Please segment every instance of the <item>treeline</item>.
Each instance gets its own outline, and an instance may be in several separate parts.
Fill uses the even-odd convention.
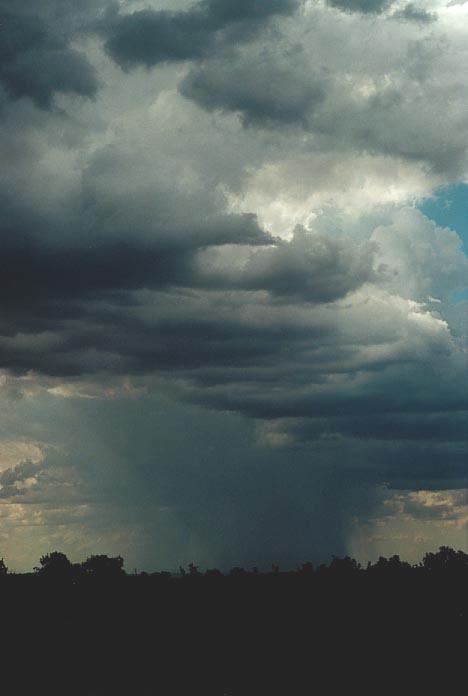
[[[334,558],[329,564],[316,567],[309,563],[285,572],[275,565],[270,571],[237,568],[223,574],[218,569],[201,570],[192,564],[176,573],[125,573],[123,558],[103,555],[91,556],[81,563],[73,563],[60,551],[44,555],[31,573],[10,574],[5,564],[1,564],[0,595],[2,684],[5,694],[51,696],[281,696],[363,694],[456,694],[466,676],[468,621],[468,554],[444,546],[412,566],[395,556],[362,566],[350,557]]]
[[[78,583],[92,578],[110,581],[127,577],[151,578],[164,580],[214,578],[238,578],[274,576],[330,578],[385,577],[420,577],[429,573],[465,577],[468,573],[468,555],[460,550],[456,551],[444,545],[436,552],[426,553],[421,561],[415,564],[411,564],[400,559],[399,555],[394,555],[389,558],[381,557],[374,563],[370,562],[364,567],[352,557],[334,557],[329,564],[321,564],[316,567],[310,562],[303,563],[298,569],[282,571],[278,565],[272,565],[270,571],[260,571],[256,568],[248,569],[236,567],[225,573],[216,568],[200,571],[199,567],[191,562],[186,568],[180,565],[178,573],[163,571],[149,573],[145,571],[128,574],[124,568],[124,560],[120,555],[115,557],[103,554],[90,556],[84,562],[72,563],[64,553],[56,551],[43,555],[32,573],[18,573],[10,572],[3,558],[0,558],[0,578],[11,577],[34,577]]]

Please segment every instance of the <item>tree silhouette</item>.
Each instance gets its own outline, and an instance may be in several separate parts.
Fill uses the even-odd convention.
[[[394,575],[399,573],[406,572],[411,569],[410,564],[402,561],[398,555],[394,555],[388,559],[384,557],[379,557],[378,561],[373,565],[369,563],[366,569],[371,573],[376,573],[384,575],[390,574]]]
[[[44,555],[40,558],[40,567],[36,567],[35,570],[39,575],[58,580],[65,580],[71,578],[73,569],[72,564],[64,553],[56,551],[51,552],[51,553]]]
[[[426,553],[423,559],[422,564],[425,570],[432,572],[439,572],[445,570],[450,570],[464,569],[468,570],[468,555],[461,551],[456,551],[449,547],[442,545],[436,553]]]
[[[120,555],[116,557],[112,557],[102,554],[88,557],[81,567],[85,574],[98,579],[111,580],[124,576],[125,572],[123,568],[124,560]]]
[[[360,564],[354,559],[347,556],[343,558],[339,558],[334,556],[328,570],[328,572],[334,575],[341,576],[347,576],[352,575],[356,573],[361,570]]]

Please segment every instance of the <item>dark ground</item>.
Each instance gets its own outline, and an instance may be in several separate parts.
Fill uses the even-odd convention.
[[[467,686],[468,586],[468,555],[443,548],[438,554],[429,554],[419,566],[408,566],[395,558],[361,569],[350,559],[337,559],[327,568],[314,569],[308,564],[297,571],[264,573],[235,570],[225,577],[215,570],[201,575],[194,566],[182,578],[161,574],[125,576],[118,562],[74,565],[49,557],[34,574],[0,576],[2,599],[1,682],[4,696],[48,695],[93,696],[124,695],[139,696],[196,694],[202,696],[243,696],[325,694],[465,694]]]

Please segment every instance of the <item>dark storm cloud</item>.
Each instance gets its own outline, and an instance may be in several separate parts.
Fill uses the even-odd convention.
[[[103,7],[111,4],[105,0],[40,0],[40,3],[35,0],[0,0],[0,4],[3,9],[13,12],[19,16],[42,17],[48,25],[54,27],[54,31],[61,34],[72,35],[86,27],[92,19],[99,15]]]
[[[153,237],[124,236],[104,233],[104,220],[99,235],[99,219],[94,221],[97,228],[94,235],[89,236],[78,228],[62,232],[62,226],[69,224],[66,218],[50,219],[27,215],[6,203],[3,208],[4,217],[0,225],[2,236],[2,273],[0,279],[0,291],[8,304],[26,304],[44,299],[91,298],[105,291],[160,287],[170,284],[189,285],[194,283],[193,259],[198,249],[217,244],[268,244],[269,238],[259,227],[254,215],[229,215],[193,222],[192,229],[153,229]]]
[[[147,166],[138,151],[129,161],[127,150],[114,146],[94,153],[75,190],[58,204],[42,208],[37,201],[24,203],[21,194],[3,194],[1,227],[3,244],[0,283],[3,311],[0,320],[0,365],[14,373],[67,377],[98,376],[106,382],[119,375],[158,376],[178,384],[179,398],[219,411],[237,412],[253,420],[324,418],[330,423],[321,433],[358,440],[391,440],[397,429],[388,413],[452,413],[465,407],[462,384],[453,379],[454,348],[446,325],[421,311],[415,322],[411,305],[384,295],[373,310],[370,295],[357,311],[352,303],[335,306],[334,302],[370,284],[375,294],[390,272],[377,261],[378,245],[336,235],[312,233],[298,227],[290,241],[276,240],[263,231],[253,215],[225,214],[203,185],[184,191],[176,176],[169,178],[149,159]],[[411,430],[425,438],[425,423],[402,422],[401,431],[409,440]],[[381,230],[381,244],[394,242],[395,232]],[[458,439],[459,419],[454,418],[451,438]],[[425,249],[431,238],[412,239]],[[432,430],[444,441],[446,427]],[[129,176],[115,175],[126,165]],[[401,220],[397,223],[400,236],[406,230]],[[293,429],[299,442],[305,435]],[[147,185],[147,172],[156,177]],[[335,420],[343,419],[343,433]]]
[[[463,410],[459,411],[444,411],[433,413],[411,413],[411,404],[407,404],[410,409],[408,413],[395,412],[390,414],[380,413],[376,415],[372,413],[367,413],[365,418],[360,417],[355,408],[351,415],[336,418],[324,419],[319,417],[296,423],[291,423],[290,427],[296,438],[306,441],[313,441],[323,438],[351,438],[396,441],[429,441],[464,442],[468,437],[466,418],[466,414]],[[458,405],[464,407],[463,400]],[[455,403],[452,408],[457,408]]]
[[[142,366],[138,367],[138,355],[118,357],[126,341],[119,325],[134,308],[133,291],[174,286],[190,287],[199,283],[195,260],[201,250],[224,244],[250,246],[270,244],[273,240],[259,225],[255,214],[226,214],[203,183],[191,195],[185,193],[182,185],[149,160],[148,167],[157,179],[148,184],[138,153],[135,158],[136,181],[117,175],[128,162],[127,154],[108,146],[95,155],[72,190],[61,199],[42,206],[42,197],[34,194],[42,183],[35,178],[34,159],[10,157],[11,171],[20,171],[20,176],[0,194],[2,252],[0,282],[2,309],[0,324],[2,364],[15,371],[26,372],[31,358],[31,368],[47,374],[76,374],[106,370],[121,372],[125,364],[132,371],[143,372],[146,359],[140,346]],[[18,153],[16,130],[12,123],[12,153]],[[114,352],[118,355],[106,361],[106,354]],[[49,334],[45,352],[43,340],[44,334]],[[13,345],[18,334],[25,337]],[[142,331],[141,341],[149,339]],[[29,167],[31,175],[22,176]],[[110,335],[106,338],[103,331],[108,329]]]
[[[60,31],[46,23],[44,16],[51,4],[23,3],[14,3],[3,0],[0,3],[0,83],[11,98],[30,97],[41,109],[50,109],[55,93],[74,93],[84,97],[92,97],[97,93],[98,81],[95,71],[84,54],[70,46],[72,35],[66,32]]]
[[[354,151],[383,154],[398,162],[397,196],[406,196],[407,159],[430,163],[426,170],[448,171],[466,147],[457,74],[452,85],[431,71],[432,52],[422,45],[375,50],[380,68],[362,50],[362,32],[368,32],[368,20],[317,8],[329,46],[322,48],[313,25],[305,25],[310,44],[285,21],[284,32],[263,32],[270,17],[292,14],[295,2],[203,2],[184,12],[146,10],[124,15],[90,1],[2,2],[0,6],[18,29],[3,47],[0,80],[11,98],[2,114],[4,161],[12,177],[2,179],[0,230],[0,371],[2,404],[1,437],[40,437],[61,445],[37,465],[25,461],[0,475],[0,497],[58,504],[70,496],[116,506],[109,527],[116,530],[123,511],[151,532],[147,550],[167,532],[167,555],[151,562],[179,564],[188,552],[202,563],[295,563],[345,551],[351,516],[372,508],[368,488],[385,483],[402,489],[455,487],[466,485],[466,409],[465,356],[442,316],[463,271],[455,233],[435,228],[418,212],[376,211],[372,175]],[[103,77],[103,97],[70,113],[49,109],[57,92],[87,93],[72,68],[87,33]],[[99,54],[95,32],[103,31],[108,51],[123,68],[194,58],[179,89],[171,66],[152,73],[124,74]],[[256,209],[279,220],[310,216],[310,231],[298,226],[288,241],[271,236],[254,215],[229,211]],[[335,226],[333,196],[351,180],[342,173],[353,166],[358,202],[347,200],[351,213]],[[345,3],[397,35],[398,24],[373,17],[386,4]],[[58,471],[61,464],[86,479],[84,490]],[[128,381],[128,399],[112,399],[118,382]],[[232,118],[207,116],[206,110],[239,114],[245,129]],[[351,24],[358,32],[348,44],[339,25]],[[301,158],[318,160],[311,173],[299,166]],[[372,209],[372,223],[359,216],[362,204]],[[337,178],[330,187],[318,168]],[[103,528],[99,510],[89,524]],[[380,80],[379,69],[386,70],[389,57],[388,82]],[[303,177],[298,196],[292,179]],[[409,23],[401,33],[422,31]],[[44,108],[36,110],[21,94]],[[282,163],[293,161],[294,175]],[[27,73],[33,63],[42,69]]]
[[[149,170],[157,173],[149,187],[142,172],[134,180],[114,175],[126,164],[126,153],[110,147],[96,153],[81,177],[79,188],[58,205],[43,209],[37,202],[33,204],[19,191],[1,196],[2,273],[0,278],[3,312],[0,322],[1,365],[21,374],[31,369],[49,375],[149,373],[159,370],[196,370],[210,365],[225,369],[271,360],[290,342],[309,339],[319,333],[322,341],[330,329],[274,323],[258,327],[238,316],[257,291],[275,302],[330,302],[380,277],[374,268],[375,246],[296,231],[291,243],[274,239],[260,227],[254,214],[223,214],[204,189],[192,196],[179,189],[176,181],[168,188],[167,177],[148,161]],[[153,302],[160,304],[159,314],[134,293],[167,288],[187,288],[186,296],[156,294]],[[243,269],[235,267],[236,246],[249,249],[250,259]],[[226,267],[216,265],[216,255],[227,246]],[[268,300],[258,311],[270,311]],[[237,293],[231,302],[225,300],[233,290]]]
[[[95,519],[85,519],[88,525],[80,535],[103,540],[103,525],[117,531],[121,524],[142,524],[144,545],[137,563],[148,569],[176,567],[194,560],[202,566],[215,564],[224,568],[240,565],[269,567],[272,558],[284,568],[309,560],[320,562],[333,553],[346,553],[351,517],[371,513],[374,502],[373,486],[385,483],[407,490],[453,488],[466,482],[462,447],[450,448],[443,443],[380,443],[348,439],[322,439],[311,446],[258,447],[251,422],[224,413],[210,412],[166,399],[159,389],[141,398],[128,400],[58,399],[48,395],[36,413],[33,398],[18,403],[24,423],[47,423],[64,450],[71,452],[67,459],[61,451],[49,451],[46,460],[35,467],[14,467],[5,474],[5,496],[19,503],[25,501],[55,505],[62,525],[71,522],[65,506],[79,485],[70,486],[70,475],[60,487],[60,469],[79,470],[87,508],[96,504]],[[132,537],[128,549],[124,538],[119,538],[120,551],[129,562],[142,539]],[[22,491],[16,483],[34,475],[38,483]]]
[[[347,463],[341,468],[342,475],[350,484],[358,480],[377,485],[385,484],[390,488],[402,490],[437,490],[463,488],[468,487],[468,478],[466,464],[466,446],[464,442],[451,443],[435,441],[428,443],[416,440],[408,442],[398,440],[381,443],[368,440],[344,440],[335,446],[334,457],[343,457]]]
[[[264,0],[202,0],[199,6],[207,15],[210,19],[211,23],[218,26],[224,26],[232,22],[245,21],[263,21],[274,15],[288,15],[294,13],[300,4],[299,0],[269,0],[269,2],[264,2]]]
[[[466,460],[466,441],[453,443],[433,442],[427,444],[423,441],[402,444],[398,441],[382,449],[381,458],[383,466],[380,477],[376,474],[373,481],[387,481],[394,489],[421,490],[434,490],[464,488],[468,488],[468,478]]]
[[[121,292],[115,295],[103,293],[100,301],[86,300],[86,295],[74,301],[58,300],[23,306],[5,306],[12,318],[4,321],[0,343],[0,361],[3,366],[19,372],[27,372],[29,368],[50,375],[76,375],[97,373],[147,375],[158,371],[174,376],[178,374],[203,380],[204,370],[210,373],[217,368],[224,374],[222,381],[237,379],[228,371],[249,368],[254,370],[253,380],[258,378],[255,369],[275,364],[287,343],[288,351],[319,334],[323,342],[327,329],[275,325],[257,326],[251,322],[246,323],[239,315],[239,303],[216,295],[208,305],[203,295],[184,290],[172,291],[151,297],[149,306]],[[243,299],[250,300],[247,293]]]
[[[69,229],[67,236],[61,232],[61,218],[48,228],[45,221],[13,210],[4,219],[3,273],[0,282],[4,311],[0,323],[0,364],[19,373],[32,369],[47,375],[116,374],[184,373],[202,384],[235,382],[239,377],[230,371],[243,369],[242,379],[261,384],[266,380],[277,380],[283,364],[285,385],[292,379],[288,362],[294,361],[296,375],[302,363],[306,380],[319,379],[331,366],[350,358],[349,348],[329,346],[337,329],[323,318],[314,320],[303,303],[329,303],[370,282],[379,282],[379,273],[374,270],[374,244],[355,245],[342,238],[330,238],[297,230],[291,242],[273,240],[259,228],[255,217],[242,215],[221,217],[216,221],[194,220],[192,229],[150,228],[152,234],[116,236],[95,233],[92,237]],[[267,418],[306,408],[303,399],[285,392],[278,403],[267,406],[268,396],[258,398]],[[241,267],[235,267],[236,244],[249,249],[250,260]],[[229,240],[227,255],[220,267],[215,260]],[[254,410],[240,398],[236,406],[245,413]],[[303,313],[295,318],[294,302]],[[270,378],[264,370],[274,370]]]
[[[186,11],[142,10],[126,15],[116,15],[111,11],[101,25],[101,31],[106,37],[106,48],[114,60],[124,68],[142,65],[149,67],[165,62],[199,59],[208,53],[218,44],[238,43],[250,38],[254,34],[273,16],[293,14],[299,4],[296,0],[271,0],[267,2],[260,0],[204,0]]]
[[[201,283],[205,282],[207,286],[228,287],[247,290],[266,290],[276,297],[291,300],[318,302],[330,302],[345,296],[368,282],[378,282],[384,270],[375,269],[375,258],[376,246],[372,244],[356,244],[345,238],[335,238],[325,235],[312,234],[298,227],[290,241],[277,240],[275,244],[251,254],[248,260],[240,268],[236,268],[231,259],[220,267],[216,267],[216,256],[210,267],[201,269]]]
[[[205,62],[193,69],[183,81],[180,87],[181,93],[207,110],[233,111],[241,114],[244,125],[279,125],[296,124],[306,126],[309,115],[317,105],[323,101],[325,90],[325,81],[306,69],[302,70],[303,60],[300,50],[296,49],[287,54],[284,61],[278,61],[277,56],[268,50],[262,51],[253,57],[249,55],[235,55]]]
[[[51,450],[35,470],[37,484],[21,492],[15,484],[21,472],[11,468],[6,476],[12,485],[4,494],[15,502],[48,503],[52,513],[54,499],[58,509],[51,522],[67,523],[67,504],[80,487],[88,508],[97,503],[95,519],[86,519],[90,527],[81,532],[82,537],[99,538],[101,546],[108,523],[113,531],[118,530],[124,519],[127,525],[142,525],[137,539],[132,535],[131,547],[144,542],[144,549],[137,563],[148,569],[175,569],[194,560],[201,565],[217,565],[227,569],[237,565],[270,567],[273,559],[284,567],[310,560],[325,560],[333,552],[346,552],[346,522],[351,514],[366,505],[367,491],[361,491],[354,497],[346,493],[338,477],[330,482],[328,463],[312,462],[307,452],[286,453],[256,446],[253,425],[238,417],[214,413],[175,402],[156,391],[139,399],[107,401],[95,400],[62,400],[48,396],[39,415],[34,413],[33,400],[23,400],[18,406],[25,422],[47,422],[61,446],[59,451]],[[129,562],[135,552],[121,535],[120,551]],[[60,473],[69,471],[68,486],[60,485]],[[70,475],[74,470],[80,472],[80,481]],[[67,458],[62,450],[71,452]]]
[[[357,12],[365,14],[378,14],[383,12],[393,4],[394,0],[327,0],[327,4],[332,7],[336,8],[349,13]]]
[[[203,567],[216,565],[228,569],[237,565],[270,567],[273,558],[283,569],[310,560],[318,564],[334,553],[347,553],[352,517],[372,515],[375,502],[374,485],[392,481],[391,469],[405,490],[417,489],[417,479],[409,480],[412,472],[427,489],[456,486],[455,465],[447,458],[455,454],[435,443],[405,447],[345,440],[323,440],[311,447],[264,448],[256,444],[252,423],[237,416],[205,411],[166,399],[159,390],[140,398],[127,400],[59,399],[50,395],[34,405],[34,399],[23,399],[18,403],[19,415],[30,428],[45,424],[61,447],[50,451],[44,461],[32,468],[12,467],[5,475],[5,497],[16,503],[44,504],[42,523],[61,524],[69,534],[79,534],[80,542],[113,548],[107,534],[132,529],[131,537],[119,533],[116,552],[123,554],[130,568],[137,565],[146,569],[175,569],[194,560]],[[86,514],[68,507],[72,502],[85,502]],[[20,482],[34,475],[38,482],[22,489]],[[457,461],[461,471],[461,450]]]
[[[397,388],[392,388],[391,372],[382,366],[382,372],[389,381],[384,380],[378,392],[371,381],[370,389],[352,384],[346,388],[344,382],[334,389],[327,386],[327,379],[323,388],[319,388],[302,390],[293,383],[282,383],[281,389],[262,381],[256,385],[237,388],[235,383],[223,388],[201,389],[193,394],[194,400],[220,410],[226,409],[241,412],[251,417],[263,419],[296,418],[303,416],[333,418],[338,417],[342,418],[354,416],[359,419],[367,419],[358,425],[356,421],[343,421],[344,432],[359,437],[375,437],[379,439],[392,439],[396,432],[395,419],[376,418],[375,414],[385,415],[399,412],[429,414],[440,409],[449,412],[466,411],[467,403],[464,387],[459,388],[453,393],[437,394],[432,401],[427,398],[427,386],[420,375],[418,379],[401,381]],[[451,433],[450,439],[463,440],[465,431],[462,418],[455,417],[449,427],[436,429],[442,438]],[[429,428],[430,419],[424,423],[420,421],[417,426],[411,420],[402,425],[403,440],[412,436],[417,437],[418,427],[422,438],[424,428]],[[309,386],[313,385],[313,371],[309,378]],[[336,435],[341,434],[336,424]],[[310,429],[317,434],[316,426]],[[405,391],[403,400],[400,389]],[[408,394],[412,389],[416,394]]]
[[[437,16],[433,13],[429,12],[423,8],[420,8],[413,3],[409,3],[400,10],[392,14],[392,18],[402,21],[409,21],[424,24],[428,24],[437,20]]]

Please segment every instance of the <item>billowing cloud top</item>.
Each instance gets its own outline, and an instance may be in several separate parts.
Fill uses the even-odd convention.
[[[110,544],[136,544],[135,562],[156,562],[148,549],[158,536],[160,563],[177,563],[189,552],[208,562],[296,561],[345,549],[355,519],[382,525],[385,487],[393,488],[405,511],[427,491],[452,490],[451,530],[459,529],[462,508],[457,491],[466,486],[466,258],[460,233],[423,215],[421,203],[456,186],[466,194],[468,127],[466,6],[429,0],[424,5],[385,1],[205,0],[201,2],[0,1],[0,201],[1,205],[0,424],[0,497],[5,503],[5,524],[25,528],[34,513],[47,538],[55,524],[80,531],[65,537],[73,549],[82,548],[84,533],[98,539],[104,519]]]

